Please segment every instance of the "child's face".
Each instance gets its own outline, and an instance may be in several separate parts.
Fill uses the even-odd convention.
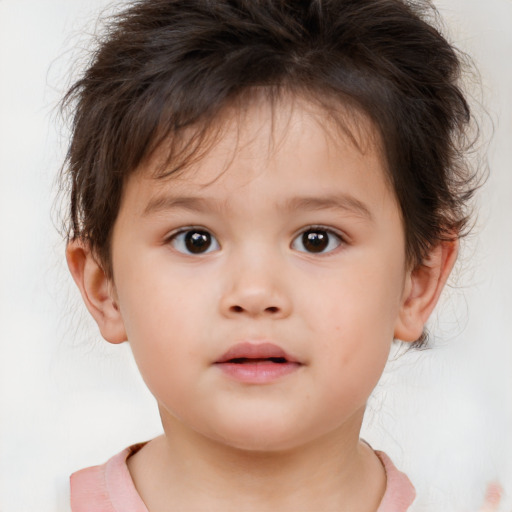
[[[363,152],[331,126],[319,110],[298,101],[292,114],[285,103],[273,111],[265,103],[251,107],[240,122],[232,121],[218,144],[207,155],[179,176],[161,181],[151,177],[158,160],[149,161],[128,180],[111,242],[116,304],[141,374],[157,399],[165,428],[176,424],[232,446],[257,450],[287,449],[330,435],[359,431],[366,400],[381,376],[406,298],[409,279],[405,257],[405,243],[399,208],[385,175],[383,159],[373,143],[363,139]],[[251,359],[283,356],[288,357],[285,363]],[[226,362],[233,355],[239,360]]]

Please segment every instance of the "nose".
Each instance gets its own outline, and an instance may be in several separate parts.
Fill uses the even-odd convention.
[[[231,265],[228,271],[229,278],[220,301],[220,307],[223,315],[229,317],[238,317],[242,316],[253,317],[263,317],[275,319],[284,318],[290,315],[292,308],[291,298],[285,283],[285,277],[276,264],[268,259],[256,258],[252,257],[249,261],[238,261],[235,265]]]

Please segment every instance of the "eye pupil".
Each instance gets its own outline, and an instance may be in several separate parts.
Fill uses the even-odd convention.
[[[202,231],[189,231],[185,237],[185,244],[189,252],[196,254],[201,253],[206,251],[210,246],[212,242],[211,236],[208,232]]]
[[[328,245],[329,241],[328,233],[324,231],[306,231],[302,237],[303,244],[306,249],[310,252],[321,252],[325,250]]]

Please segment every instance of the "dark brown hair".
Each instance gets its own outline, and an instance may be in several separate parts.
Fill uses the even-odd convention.
[[[469,108],[460,86],[461,56],[429,21],[437,17],[430,2],[389,0],[139,0],[111,20],[83,76],[68,92],[62,105],[72,112],[72,137],[63,173],[71,195],[67,238],[85,240],[98,257],[107,272],[111,276],[109,239],[117,216],[125,180],[163,140],[178,142],[188,128],[195,127],[198,135],[184,152],[171,151],[169,161],[175,171],[200,154],[207,131],[222,109],[255,89],[286,90],[321,102],[328,98],[369,118],[379,131],[389,174],[402,213],[408,261],[413,265],[422,261],[432,247],[443,240],[462,237],[468,220],[467,204],[474,191],[474,178],[463,158],[471,118]]]

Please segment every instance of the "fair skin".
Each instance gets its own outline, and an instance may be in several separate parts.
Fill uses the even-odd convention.
[[[456,243],[439,243],[423,264],[412,266],[406,261],[404,233],[399,208],[386,174],[376,134],[364,118],[353,131],[359,147],[331,124],[320,109],[298,98],[283,100],[272,111],[265,101],[256,101],[244,113],[228,111],[221,140],[205,155],[180,175],[160,181],[152,176],[163,156],[158,151],[128,179],[112,237],[113,279],[109,279],[85,243],[72,241],[66,250],[69,267],[104,338],[114,344],[129,340],[142,377],[157,400],[165,432],[127,461],[136,488],[151,512],[172,510],[247,511],[303,511],[376,512],[387,482],[383,468],[373,451],[358,439],[367,399],[382,374],[393,338],[412,341],[418,338],[439,297],[456,258]],[[268,350],[268,344],[285,355],[278,362],[274,353],[251,358],[243,354],[226,361],[233,350]]]

